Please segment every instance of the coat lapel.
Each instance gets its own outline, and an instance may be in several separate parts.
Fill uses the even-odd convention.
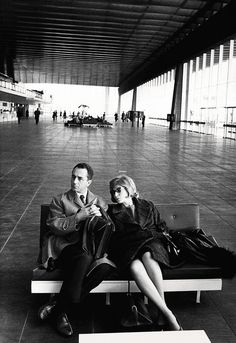
[[[150,207],[147,202],[140,199],[138,199],[134,198],[135,212],[135,219],[133,216],[125,207],[124,205],[120,204],[115,205],[113,208],[113,213],[120,222],[127,223],[138,223],[141,227],[145,227],[146,223],[148,220],[151,211]]]
[[[77,206],[82,207],[84,207],[85,206],[79,197],[77,197],[75,192],[72,190],[70,190],[68,194],[69,199],[74,202]],[[94,200],[96,199],[96,197],[92,192],[88,190],[87,193],[86,204],[88,204]]]
[[[135,209],[136,213],[136,219],[138,223],[139,223],[141,227],[145,227],[147,222],[150,215],[151,209],[148,203],[147,202],[142,200],[143,199],[138,199],[134,198]]]
[[[95,200],[96,198],[96,197],[89,189],[87,192],[86,204],[88,204]],[[96,201],[93,203],[95,204],[98,202]]]
[[[118,204],[114,206],[113,205],[112,211],[114,215],[117,219],[119,221],[123,223],[127,223],[134,222],[134,219],[130,212],[128,211],[127,210],[123,204]]]

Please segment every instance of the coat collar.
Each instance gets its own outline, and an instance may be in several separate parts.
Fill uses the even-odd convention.
[[[132,215],[125,207],[123,204],[118,204],[114,205],[112,211],[115,216],[122,222],[131,222],[140,224],[143,228],[143,225],[144,227],[148,217],[151,210],[151,208],[148,203],[148,202],[142,199],[138,199],[134,198],[135,212],[136,215],[135,218]]]
[[[72,190],[69,190],[68,193],[68,198],[75,203],[81,207],[85,206],[84,205],[81,200],[81,199],[76,196],[76,192]],[[96,196],[89,190],[87,190],[86,204],[88,204],[95,199],[96,199]]]

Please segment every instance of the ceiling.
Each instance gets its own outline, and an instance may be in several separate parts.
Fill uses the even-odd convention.
[[[28,83],[58,83],[88,85],[111,86],[120,87],[120,91],[124,92],[152,77],[156,76],[174,66],[178,61],[191,57],[203,48],[207,48],[235,33],[235,1],[188,0],[40,0],[1,0],[0,27],[1,31],[0,42],[0,72],[7,74],[17,81]],[[221,22],[227,18],[225,29]]]

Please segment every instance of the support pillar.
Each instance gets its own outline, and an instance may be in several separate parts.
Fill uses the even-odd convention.
[[[182,95],[183,72],[183,64],[178,64],[176,68],[175,77],[174,88],[172,102],[171,113],[171,117],[169,129],[172,130],[179,130],[180,128],[181,113]],[[173,115],[175,119],[173,121]]]
[[[118,115],[120,115],[121,109],[121,96],[119,93],[118,100],[118,104],[117,111]]]
[[[106,115],[109,114],[109,99],[110,91],[109,87],[106,87],[105,90],[105,113]]]
[[[186,83],[185,100],[185,105],[184,118],[182,119],[186,120],[188,119],[189,107],[189,90],[190,74],[190,60],[187,64],[187,68]]]
[[[137,97],[137,88],[134,88],[133,91],[132,105],[131,108],[132,111],[136,111],[136,107]]]
[[[136,111],[136,107],[137,93],[137,89],[136,86],[133,90],[133,95],[131,109],[132,111]],[[136,115],[134,112],[132,115],[132,128],[134,125],[134,123],[136,119]]]

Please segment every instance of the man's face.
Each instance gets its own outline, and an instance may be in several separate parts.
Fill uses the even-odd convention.
[[[88,180],[88,176],[87,171],[88,170],[84,169],[77,168],[72,171],[71,184],[71,189],[79,193],[85,193],[90,185],[92,181],[93,180]]]

